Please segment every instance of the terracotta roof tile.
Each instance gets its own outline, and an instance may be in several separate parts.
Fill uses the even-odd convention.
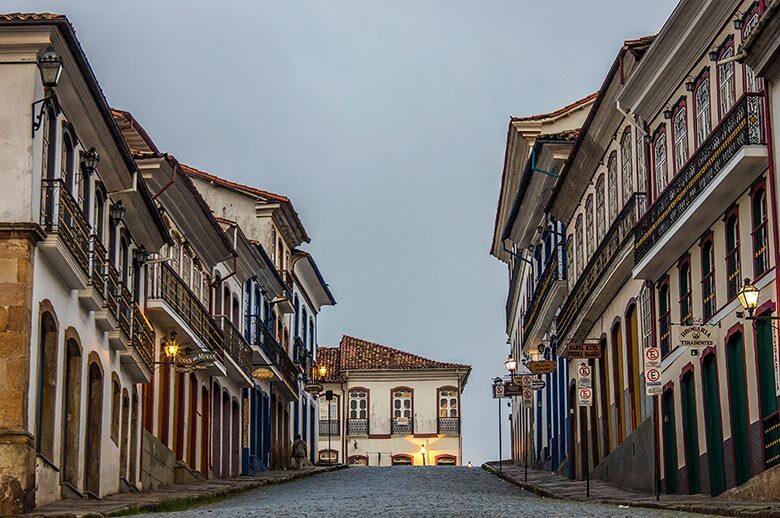
[[[7,21],[36,21],[57,20],[66,19],[65,15],[61,14],[44,12],[42,13],[27,13],[18,12],[14,13],[0,14],[0,20]]]
[[[537,141],[547,140],[564,141],[573,141],[577,139],[579,135],[580,129],[576,128],[577,129],[565,130],[557,133],[547,134],[541,134],[537,137]]]
[[[442,362],[426,358],[388,346],[349,336],[343,336],[340,345],[340,370],[405,370],[428,369],[454,369],[461,368],[470,369],[470,366],[461,364]]]
[[[181,165],[184,171],[188,174],[225,187],[268,199],[284,203],[288,203],[291,201],[285,196],[281,195],[246,185],[224,179],[217,176],[181,163]]]
[[[585,105],[595,99],[598,94],[598,90],[581,99],[575,101],[552,112],[521,117],[511,117],[511,120],[515,122],[540,120],[558,117],[568,112],[581,106]]]
[[[337,383],[344,381],[345,379],[343,374],[339,367],[340,357],[340,347],[317,347],[317,366],[326,366],[327,372],[326,377],[320,381],[324,382]]]

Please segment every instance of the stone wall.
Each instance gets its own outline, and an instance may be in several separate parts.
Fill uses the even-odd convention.
[[[144,429],[142,440],[143,444],[141,474],[141,478],[142,488],[146,490],[153,489],[173,484],[174,482],[174,472],[176,461],[174,452],[165,446],[162,442]]]
[[[40,231],[32,225],[14,224],[0,224],[0,515],[11,515],[22,514],[31,510],[34,504],[35,478],[35,459],[34,439],[27,427],[31,322],[32,316],[32,284],[34,243],[41,237]]]
[[[780,500],[780,466],[776,466],[757,475],[738,487],[728,490],[722,494],[721,498],[741,499],[774,500]]]
[[[591,473],[591,477],[605,481],[622,488],[636,490],[651,493],[655,491],[654,474],[654,441],[653,418],[644,420],[636,430],[626,438],[622,445],[613,450]]]

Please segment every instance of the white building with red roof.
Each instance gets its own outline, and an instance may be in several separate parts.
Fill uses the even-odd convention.
[[[472,368],[468,365],[433,360],[391,347],[344,335],[338,347],[318,347],[318,365],[326,370],[321,382],[318,458],[319,462],[342,462],[374,466],[417,465],[462,465],[461,396]]]

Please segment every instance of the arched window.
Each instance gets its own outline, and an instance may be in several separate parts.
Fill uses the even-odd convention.
[[[575,242],[576,268],[578,277],[582,273],[583,267],[583,221],[582,214],[578,214],[575,225]]]
[[[112,395],[111,418],[110,436],[112,441],[116,444],[119,444],[121,399],[121,391],[119,382],[116,374],[112,374]]]
[[[684,325],[688,325],[692,323],[693,316],[692,313],[692,297],[691,282],[690,261],[687,257],[678,264],[679,309],[680,311],[680,322]]]
[[[734,60],[730,62],[718,65],[719,104],[720,112],[720,117],[724,117],[729,112],[735,101],[735,80],[734,73],[735,67]],[[722,61],[726,60],[734,55],[733,40],[731,36],[721,47],[718,54],[718,61]]]
[[[750,8],[744,15],[742,19],[742,42],[744,43],[749,36],[759,23],[761,16],[761,6],[759,2],[755,1]],[[754,71],[749,66],[745,65],[745,91],[751,93],[757,93],[764,89],[760,78],[757,78]]]
[[[355,388],[350,390],[349,395],[349,419],[368,419],[368,389]]]
[[[191,282],[192,258],[188,245],[184,245],[182,252],[181,273],[182,279],[187,287],[191,288],[192,286]]]
[[[610,225],[615,220],[619,211],[619,201],[620,197],[619,192],[619,188],[617,164],[617,153],[613,151],[608,160],[608,179],[607,177],[608,184],[609,206]]]
[[[101,186],[96,186],[95,201],[95,210],[93,216],[93,226],[98,240],[101,244],[105,242],[105,214],[106,196]]]
[[[594,245],[593,204],[593,195],[588,193],[585,206],[585,224],[587,255],[589,256],[593,253]]]
[[[201,271],[196,262],[193,266],[192,271],[192,289],[198,300],[202,300],[202,295],[201,291],[202,285],[202,280]]]
[[[662,355],[667,355],[670,351],[670,335],[671,319],[669,286],[668,278],[661,281],[658,288],[659,317],[658,317],[660,340],[660,346]]]
[[[623,200],[625,204],[633,193],[632,157],[632,146],[631,129],[626,127],[621,140],[621,164],[623,184]]]
[[[686,104],[684,100],[679,103],[674,111],[672,129],[673,133],[674,145],[675,173],[680,171],[688,159],[687,113]]]
[[[367,456],[363,455],[355,455],[348,457],[347,462],[349,465],[368,466],[369,464]]]
[[[294,322],[294,335],[296,338],[300,336],[300,303],[297,293],[294,297],[294,312],[293,316]]]
[[[180,273],[180,264],[181,248],[179,243],[175,236],[172,236],[172,243],[169,248],[170,266],[176,273]]]
[[[440,387],[438,390],[438,420],[437,433],[447,435],[457,435],[459,432],[459,426],[460,422],[459,415],[459,396],[458,389],[454,387]]]
[[[232,305],[231,320],[234,326],[238,329],[240,329],[240,305],[238,296],[232,296]]]
[[[410,466],[413,464],[413,460],[410,455],[402,454],[398,454],[391,457],[391,462],[392,466]]]
[[[405,387],[398,387],[391,390],[392,398],[391,416],[392,415],[391,433],[396,434],[413,434],[413,393],[412,389]]]
[[[640,293],[640,306],[642,330],[642,346],[643,350],[652,346],[653,340],[652,314],[651,303],[651,290],[649,286],[645,286]]]
[[[596,181],[595,188],[596,211],[595,215],[596,219],[596,240],[600,243],[605,234],[605,203],[604,180],[604,175],[603,173],[598,176]]]
[[[753,192],[751,199],[752,209],[752,229],[754,278],[761,276],[768,270],[767,227],[767,214],[765,189],[762,186]]]
[[[119,269],[124,286],[128,287],[129,283],[130,273],[129,244],[124,232],[122,231],[120,239],[120,262]]]
[[[281,271],[285,270],[283,262],[284,254],[282,239],[278,237],[277,242],[277,268]]]
[[[636,138],[636,157],[637,179],[637,192],[645,195],[636,201],[639,208],[640,214],[643,214],[646,208],[648,193],[646,161],[646,155],[645,150],[646,144],[643,138]]]
[[[705,323],[712,317],[715,312],[716,305],[715,274],[714,247],[711,233],[701,243],[702,286],[702,296],[703,318]]]
[[[435,465],[440,466],[455,466],[457,462],[456,457],[448,454],[443,454],[435,457]]]
[[[735,209],[727,218],[726,223],[726,262],[727,284],[727,297],[729,301],[734,298],[740,290],[741,272],[739,252],[739,229],[738,218]]]
[[[206,271],[202,271],[202,287],[201,292],[202,302],[205,307],[209,307],[210,290],[209,285],[210,287],[210,282],[209,275]]]
[[[57,390],[56,382],[57,378],[57,347],[58,339],[56,322],[52,314],[47,311],[43,313],[40,318],[38,356],[38,395],[36,421],[36,450],[50,461],[54,462],[54,451],[56,394]]]
[[[567,274],[569,279],[574,280],[576,276],[576,273],[573,261],[574,261],[573,246],[574,241],[574,237],[571,233],[567,236],[565,252],[566,254],[566,259],[565,263],[567,266]]]
[[[710,87],[708,71],[704,71],[700,76],[695,86],[696,140],[696,147],[701,146],[708,136],[711,129]]]
[[[656,198],[659,197],[664,190],[668,182],[667,169],[667,161],[666,138],[665,132],[662,128],[656,136],[654,144],[654,172],[655,178]]]

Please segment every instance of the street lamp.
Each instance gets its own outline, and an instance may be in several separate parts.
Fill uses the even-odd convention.
[[[320,365],[317,372],[320,380],[325,378],[327,374],[327,367],[324,365]]]
[[[55,52],[52,47],[48,47],[38,58],[37,63],[41,77],[42,83],[46,90],[45,97],[32,103],[32,136],[34,137],[36,132],[41,126],[45,112],[48,109],[53,111],[58,109],[55,95],[52,89],[57,86],[63,68],[62,60]],[[35,107],[39,104],[42,104],[40,112],[36,115]]]
[[[750,279],[746,277],[742,290],[738,293],[737,297],[741,305],[748,313],[748,318],[753,318],[753,314],[758,305],[759,290],[752,284]]]
[[[126,211],[126,209],[122,201],[120,200],[115,203],[111,205],[110,212],[110,216],[116,225],[121,221],[122,221]]]
[[[505,362],[505,365],[510,374],[511,378],[514,379],[515,373],[517,369],[517,360],[510,354],[507,358]]]
[[[423,466],[427,465],[426,464],[426,456],[427,452],[426,448],[424,444],[421,444],[420,449],[420,453],[422,457],[423,462]]]
[[[100,156],[99,155],[94,147],[91,147],[82,157],[82,159],[85,171],[90,175],[94,173],[98,164],[100,160]]]
[[[172,361],[174,361],[178,355],[180,347],[176,339],[177,334],[175,331],[171,331],[169,338],[166,342],[164,346],[164,351],[167,357]]]

